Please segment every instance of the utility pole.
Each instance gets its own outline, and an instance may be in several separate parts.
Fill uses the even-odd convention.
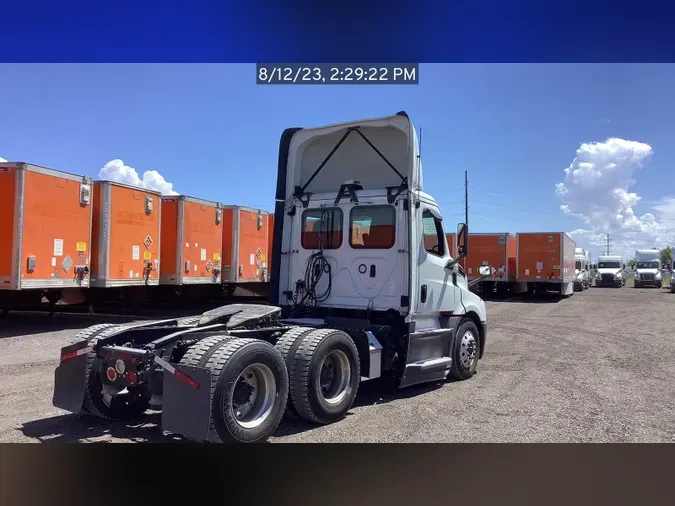
[[[611,250],[611,242],[610,235],[608,234],[606,234],[606,255],[609,255]]]
[[[468,225],[468,171],[465,170],[465,224]]]

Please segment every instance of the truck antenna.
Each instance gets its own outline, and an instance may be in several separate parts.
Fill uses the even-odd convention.
[[[418,158],[421,158],[422,146],[422,127],[420,127],[419,146],[418,154]]]

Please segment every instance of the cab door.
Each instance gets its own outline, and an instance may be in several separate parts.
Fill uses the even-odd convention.
[[[451,260],[439,208],[435,204],[422,202],[418,211],[418,220],[421,224],[416,242],[418,265],[418,281],[417,306],[416,311],[419,317],[428,317],[437,318],[441,312],[451,311],[455,308],[456,287],[453,282],[452,272],[444,267]]]

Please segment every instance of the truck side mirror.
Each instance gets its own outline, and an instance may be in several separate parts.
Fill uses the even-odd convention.
[[[468,252],[468,225],[463,223],[458,224],[456,240],[457,248],[457,258],[450,260],[446,265],[446,269],[449,269],[453,267],[461,260],[467,256]]]
[[[626,268],[626,264],[624,262],[623,267],[624,270]]]

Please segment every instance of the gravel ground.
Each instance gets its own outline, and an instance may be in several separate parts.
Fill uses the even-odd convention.
[[[363,384],[354,407],[344,421],[321,427],[285,419],[271,442],[675,442],[675,342],[673,308],[675,297],[665,289],[593,288],[561,301],[488,301],[489,343],[477,375],[468,381],[415,387],[397,391],[378,381]],[[158,413],[148,413],[145,423],[133,427],[67,414],[51,405],[54,367],[59,350],[78,330],[102,321],[85,316],[58,315],[51,321],[41,315],[11,315],[0,324],[0,442],[165,442],[182,440],[160,430]]]

